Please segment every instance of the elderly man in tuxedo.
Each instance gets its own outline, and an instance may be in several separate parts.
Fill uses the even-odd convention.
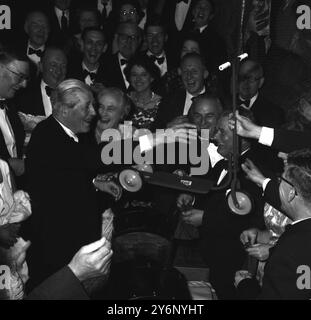
[[[52,115],[38,125],[33,133],[28,147],[26,167],[28,175],[29,191],[32,200],[33,210],[33,217],[25,229],[26,236],[30,237],[32,241],[32,246],[29,251],[30,287],[38,283],[65,265],[77,250],[83,245],[99,239],[101,234],[101,209],[97,203],[96,190],[92,182],[97,172],[102,166],[99,149],[95,146],[85,144],[80,140],[79,135],[88,132],[95,113],[93,105],[94,99],[90,88],[79,80],[70,79],[62,82],[52,94],[52,104],[53,110]],[[114,183],[103,183],[104,186],[110,186]]]
[[[5,49],[0,52],[0,155],[1,159],[7,161],[15,176],[20,176],[24,174],[23,146],[24,144],[25,134],[22,123],[19,118],[13,101],[12,101],[17,91],[27,86],[29,70],[29,62],[27,56],[11,49]]]
[[[245,178],[244,174],[239,170],[237,174],[240,184],[240,189],[245,190],[250,194],[253,200],[251,211],[245,215],[239,215],[231,211],[227,203],[227,196],[230,191],[231,187],[232,178],[228,172],[230,164],[229,163],[233,150],[233,133],[229,126],[229,112],[224,112],[220,118],[217,125],[217,132],[215,137],[218,147],[217,151],[226,159],[218,162],[211,172],[210,178],[214,181],[218,189],[209,193],[205,200],[204,210],[192,209],[183,213],[183,218],[184,222],[194,226],[199,227],[201,243],[202,255],[210,269],[210,281],[220,299],[234,299],[236,291],[233,284],[235,272],[240,269],[243,264],[246,257],[244,249],[240,242],[239,237],[245,226],[254,226],[262,227],[263,223],[262,216],[264,203],[263,202],[260,189]],[[239,163],[243,163],[246,158],[254,159],[256,157],[251,148],[250,144],[247,140],[243,139],[241,143]],[[178,205],[182,205],[181,201]]]

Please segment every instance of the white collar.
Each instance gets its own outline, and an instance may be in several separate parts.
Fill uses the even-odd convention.
[[[249,108],[248,108],[249,110],[257,99],[259,94],[258,92],[257,92],[255,96],[253,96],[250,100]],[[246,101],[246,100],[239,96],[239,99],[242,101]]]
[[[40,46],[42,47],[37,48],[37,49],[32,46],[29,41],[28,39],[27,53],[28,51],[28,49],[31,48],[34,50],[39,50],[44,51],[45,49],[45,45]]]
[[[83,60],[82,62],[82,69],[87,71],[91,73],[97,73],[98,67],[94,70],[93,71],[89,70],[87,66],[85,64]]]
[[[205,86],[204,86],[200,93],[198,95],[194,96],[187,91],[186,92],[187,97],[190,97],[191,100],[192,98],[200,95],[205,93],[206,89]]]
[[[155,56],[156,58],[160,58],[164,57],[165,59],[166,55],[164,49],[161,54],[158,56],[154,54],[149,50],[147,52],[148,57],[149,56]]]
[[[204,26],[199,28],[201,34],[208,26],[209,25],[207,25]]]
[[[307,218],[300,219],[292,222],[291,225],[294,225],[298,223],[306,220],[311,219],[311,217],[307,217]]]
[[[60,122],[59,120],[54,117],[54,118],[61,126],[65,132],[69,137],[74,139],[74,141],[78,143],[79,141],[79,140],[76,134],[72,132],[72,130],[67,127]]]

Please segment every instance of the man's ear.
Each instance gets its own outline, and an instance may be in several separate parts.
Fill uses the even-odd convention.
[[[103,49],[103,53],[107,53],[106,52],[108,48],[108,44],[106,43]]]
[[[181,76],[182,74],[181,68],[178,68],[178,75]]]
[[[294,188],[291,188],[291,189],[288,195],[288,201],[289,203],[293,201],[296,195],[296,192]]]
[[[209,73],[207,69],[205,69],[204,74],[204,79],[207,79],[209,75]]]
[[[265,79],[263,76],[260,80],[259,85],[259,89],[262,87],[265,81]]]

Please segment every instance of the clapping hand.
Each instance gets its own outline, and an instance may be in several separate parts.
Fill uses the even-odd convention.
[[[246,160],[241,166],[243,170],[246,174],[247,178],[253,182],[259,187],[262,187],[263,183],[266,178],[261,172],[254,164],[251,160],[247,159]]]

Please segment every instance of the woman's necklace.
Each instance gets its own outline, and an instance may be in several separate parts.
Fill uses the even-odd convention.
[[[146,108],[146,107],[153,99],[155,95],[155,93],[153,92],[151,92],[151,97],[148,97],[148,99],[143,99],[139,100],[136,93],[133,96],[134,99],[133,99],[136,106],[140,108]]]

